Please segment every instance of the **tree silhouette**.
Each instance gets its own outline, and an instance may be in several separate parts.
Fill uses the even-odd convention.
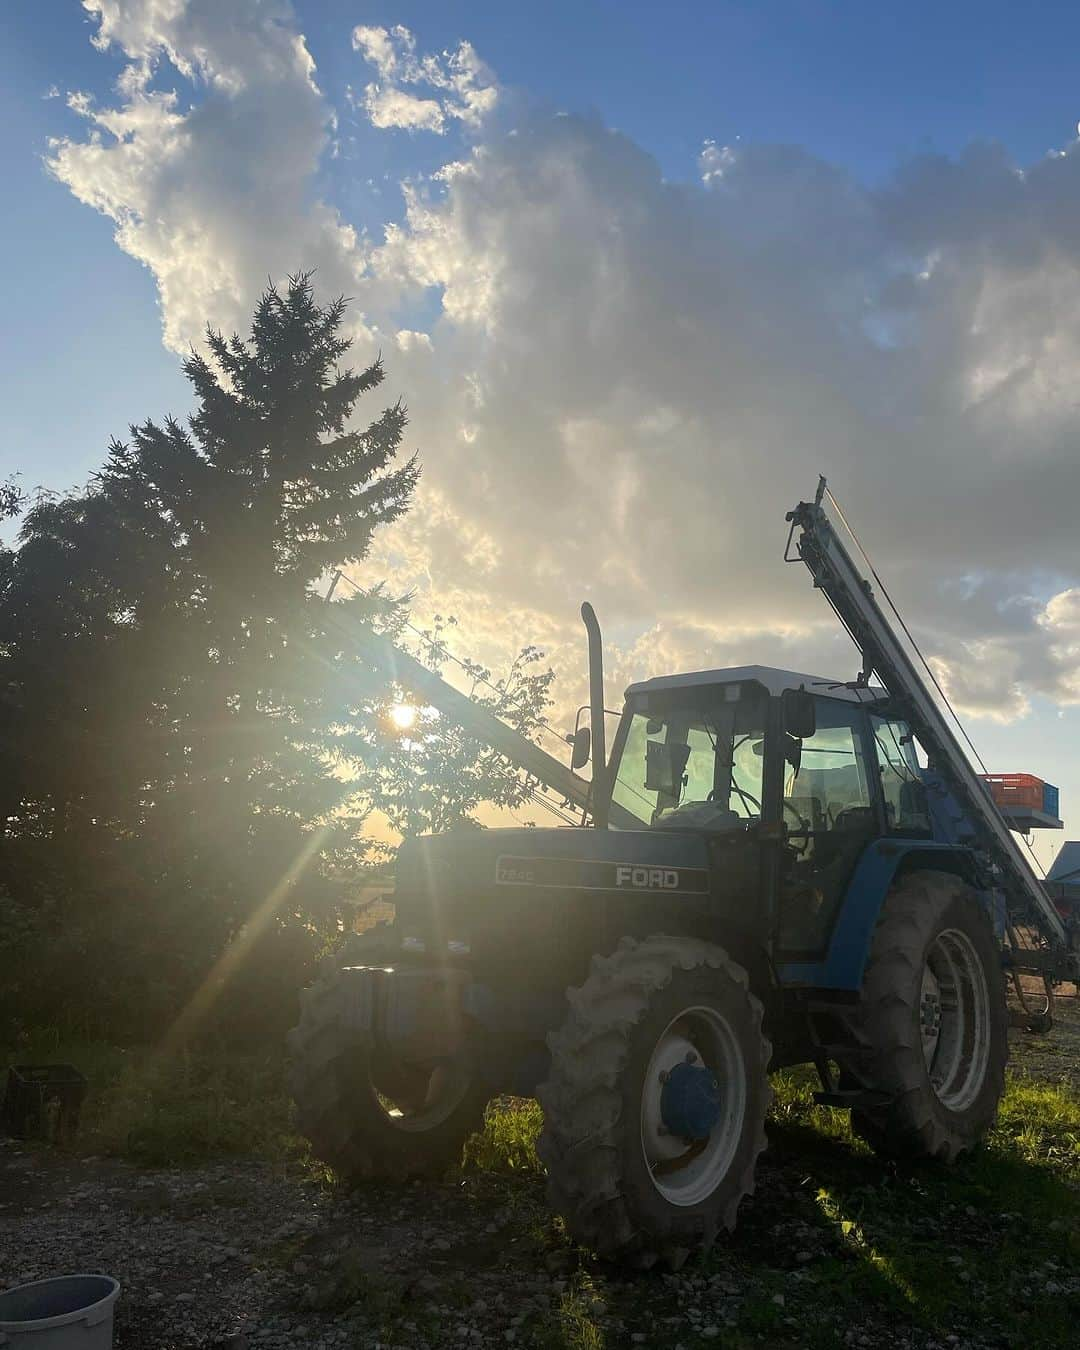
[[[55,916],[59,948],[82,939],[77,915],[116,935],[132,956],[151,961],[174,994],[275,895],[270,932],[287,917],[314,924],[332,911],[348,872],[367,849],[355,808],[356,787],[339,773],[339,744],[350,723],[346,662],[316,589],[325,571],[363,559],[375,530],[407,510],[420,471],[414,457],[395,467],[407,419],[399,402],[361,430],[350,426],[355,405],[385,378],[380,361],[359,372],[343,369],[345,301],[319,306],[306,274],[262,295],[248,340],[208,332],[206,357],[194,352],[183,366],[197,398],[189,423],[145,421],[110,447],[105,465],[82,497],[40,498],[25,515],[18,551],[2,555],[1,682],[17,715],[6,719],[6,867],[9,890],[25,895],[41,878],[24,864],[28,842],[47,843],[53,864],[83,879]],[[359,597],[349,602],[350,619],[360,621],[393,606]]]
[[[362,634],[369,625],[397,635],[405,618],[402,604],[380,587],[327,604],[322,597],[329,574],[364,559],[374,533],[409,509],[420,471],[415,456],[398,463],[407,420],[398,402],[358,429],[356,406],[385,379],[380,360],[357,372],[345,368],[344,301],[318,305],[308,275],[262,295],[247,339],[208,331],[205,354],[193,352],[183,365],[196,400],[187,422],[147,420],[110,445],[104,465],[81,496],[38,495],[23,515],[19,549],[0,549],[0,960],[0,1009],[34,1022],[63,1019],[83,1031],[123,1035],[197,1024],[192,1011],[216,1002],[218,1024],[262,1034],[292,1020],[291,999],[367,865],[388,855],[385,825],[402,833],[476,825],[480,803],[521,806],[530,790],[514,766],[425,708],[409,736],[396,729],[389,712],[402,693],[364,660]],[[470,667],[475,695],[530,736],[546,708],[551,674],[537,672],[538,652],[526,648],[503,681]],[[0,485],[0,518],[26,505],[13,484]]]

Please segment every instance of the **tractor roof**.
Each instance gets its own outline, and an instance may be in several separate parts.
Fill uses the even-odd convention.
[[[784,690],[805,687],[808,691],[834,698],[863,703],[882,700],[887,697],[887,691],[875,686],[855,691],[834,680],[787,670],[757,665],[702,671],[658,677],[629,685],[625,695],[648,693],[715,684],[720,685],[753,681],[763,686],[770,695],[778,697]]]
[[[1075,881],[1080,879],[1080,842],[1071,841],[1063,844],[1053,864],[1045,876],[1048,881]]]

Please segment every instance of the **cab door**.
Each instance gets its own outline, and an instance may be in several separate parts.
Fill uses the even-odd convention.
[[[930,837],[932,833],[925,786],[922,780],[913,738],[907,723],[886,713],[870,712],[869,725],[873,737],[885,832],[889,835],[908,837]]]
[[[876,767],[865,707],[853,701],[816,696],[816,730],[784,764],[783,819],[787,828],[790,864],[779,907],[778,949],[785,959],[814,957],[823,954],[855,867],[867,844],[880,833],[875,806]]]

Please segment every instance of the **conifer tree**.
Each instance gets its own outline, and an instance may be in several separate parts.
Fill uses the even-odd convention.
[[[384,382],[379,360],[357,372],[346,368],[345,303],[317,304],[308,275],[262,295],[247,339],[208,331],[205,348],[183,364],[196,398],[189,420],[144,421],[111,445],[104,465],[82,496],[39,495],[23,516],[19,549],[0,551],[0,958],[13,975],[0,1000],[31,1019],[62,1006],[84,1032],[132,1034],[166,1025],[201,985],[223,951],[261,934],[221,1002],[248,1008],[260,1033],[275,1007],[284,1023],[312,952],[358,880],[359,865],[386,854],[367,826],[373,812],[402,834],[476,824],[479,804],[522,805],[529,791],[515,767],[424,708],[411,735],[396,730],[389,712],[404,694],[364,661],[363,644],[350,639],[368,624],[398,634],[405,613],[380,587],[326,604],[322,596],[329,573],[364,559],[375,531],[408,510],[420,472],[415,456],[399,462],[407,418],[400,402],[356,426],[357,405]],[[550,673],[536,674],[536,652],[526,649],[506,680],[474,690],[501,716],[531,736],[547,704]],[[22,509],[18,491],[0,487],[0,515]]]
[[[345,369],[344,300],[320,307],[306,275],[262,295],[248,340],[208,332],[206,356],[194,352],[183,366],[197,398],[190,420],[145,421],[110,446],[106,463],[83,497],[38,500],[24,518],[21,548],[5,559],[0,647],[20,711],[8,839],[40,839],[99,895],[94,903],[114,910],[111,925],[164,979],[179,988],[274,895],[273,927],[289,916],[318,918],[332,910],[348,868],[368,847],[346,802],[357,790],[339,771],[339,744],[358,696],[346,668],[358,665],[327,621],[317,585],[329,569],[362,560],[375,530],[407,510],[420,471],[415,457],[396,464],[406,424],[405,409],[394,403],[365,428],[352,426],[354,408],[385,377],[379,361],[358,372]],[[349,600],[349,623],[394,611],[382,596]]]
[[[329,570],[363,559],[374,531],[407,510],[419,473],[415,457],[394,468],[407,419],[400,403],[388,408],[364,430],[347,425],[358,399],[383,381],[380,361],[357,373],[338,368],[350,342],[341,335],[344,301],[318,306],[308,277],[300,275],[281,293],[271,286],[257,305],[249,342],[208,332],[208,358],[194,353],[184,364],[198,401],[187,428],[172,420],[135,426],[128,444],[113,443],[99,488],[120,516],[135,523],[150,515],[150,529],[170,536],[168,638],[182,668],[194,665],[201,675],[176,687],[170,728],[178,749],[174,811],[183,814],[185,789],[194,814],[201,818],[212,799],[222,828],[235,839],[239,815],[276,815],[308,825],[339,805],[344,789],[332,770],[334,729],[343,714],[327,667],[335,656],[313,587]],[[142,623],[156,627],[159,619],[147,613]]]

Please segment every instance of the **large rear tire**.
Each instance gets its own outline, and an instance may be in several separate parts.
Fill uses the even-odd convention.
[[[329,962],[317,982],[301,994],[301,1023],[289,1033],[289,1089],[296,1106],[299,1129],[311,1143],[316,1154],[347,1180],[380,1179],[399,1181],[419,1176],[438,1177],[460,1161],[464,1141],[482,1124],[487,1095],[469,1057],[464,1054],[452,1063],[405,1064],[376,1055],[359,1035],[342,1024],[339,982],[343,974]]]
[[[951,874],[925,870],[903,876],[887,897],[874,934],[856,1025],[861,1048],[840,1065],[846,1079],[885,1098],[882,1105],[852,1110],[852,1130],[885,1157],[934,1158],[950,1162],[977,1145],[993,1123],[1003,1092],[1008,1046],[1005,989],[1000,947],[987,913],[976,892]]]
[[[572,1010],[563,1028],[547,1037],[552,1056],[550,1079],[538,1090],[545,1117],[538,1150],[548,1172],[549,1200],[575,1239],[604,1256],[642,1269],[661,1261],[676,1270],[691,1252],[711,1245],[719,1228],[733,1229],[740,1201],[753,1191],[756,1160],[765,1146],[764,1117],[770,1097],[767,1070],[772,1048],[762,1032],[762,1004],[750,991],[747,974],[719,948],[693,938],[654,936],[640,942],[624,937],[612,957],[595,956],[586,984],[567,993]],[[685,1088],[675,1129],[673,1102],[663,1095],[679,1074]],[[704,1090],[707,1124],[688,1124]]]

